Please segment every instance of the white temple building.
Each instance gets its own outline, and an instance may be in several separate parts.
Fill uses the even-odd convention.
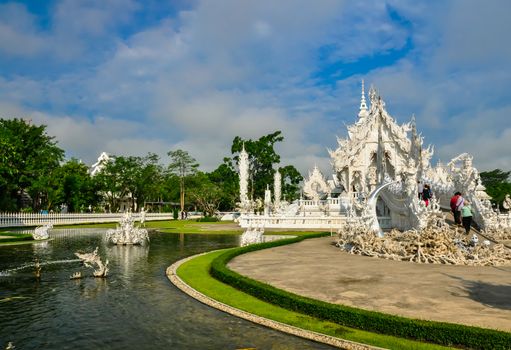
[[[427,216],[434,212],[438,213],[440,208],[449,209],[449,201],[454,192],[459,191],[472,202],[475,223],[482,229],[500,226],[511,226],[511,215],[498,214],[492,208],[484,187],[481,183],[478,171],[472,166],[472,155],[461,154],[446,165],[439,164],[433,167],[430,163],[433,153],[433,146],[424,147],[423,138],[417,131],[413,115],[410,122],[399,125],[389,113],[383,100],[374,87],[369,90],[369,106],[366,101],[363,81],[360,108],[355,123],[347,127],[348,138],[338,138],[338,148],[329,151],[333,171],[330,179],[326,179],[317,167],[313,168],[303,185],[303,194],[309,199],[300,199],[290,204],[280,201],[280,183],[273,186],[276,190],[274,203],[267,203],[270,195],[266,194],[264,215],[253,213],[254,204],[247,197],[248,162],[244,161],[248,156],[244,149],[240,155],[240,208],[242,215],[239,220],[241,226],[247,228],[251,227],[338,230],[349,221],[357,220],[370,226],[375,224],[384,229],[396,228],[402,230],[420,228],[425,224]],[[428,207],[418,198],[417,185],[419,181],[430,185],[435,196]],[[280,182],[280,174],[274,180]]]

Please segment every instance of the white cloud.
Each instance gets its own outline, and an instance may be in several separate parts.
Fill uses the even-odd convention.
[[[89,6],[66,0],[57,3],[48,29],[39,29],[34,18],[22,5],[9,5],[13,21],[0,14],[0,36],[10,40],[0,44],[0,52],[28,57],[54,51],[47,60],[77,59],[77,65],[48,78],[26,75],[0,76],[0,95],[14,114],[23,112],[46,124],[69,153],[88,161],[94,160],[101,151],[140,155],[150,151],[163,155],[170,149],[182,148],[188,150],[206,170],[214,169],[229,152],[234,136],[254,139],[280,129],[286,140],[277,146],[283,165],[294,164],[306,175],[306,169],[317,163],[326,175],[330,172],[326,147],[336,147],[335,136],[344,134],[343,121],[349,124],[355,121],[359,100],[359,80],[378,85],[391,113],[401,122],[407,121],[414,112],[427,143],[436,143],[439,157],[455,156],[458,148],[473,149],[478,167],[506,167],[507,157],[498,150],[509,149],[506,113],[509,107],[511,74],[507,67],[511,50],[497,39],[509,30],[505,10],[497,11],[494,4],[455,2],[447,4],[414,4],[393,0],[388,3],[321,1],[281,1],[272,3],[257,1],[201,1],[191,9],[160,20],[125,37],[117,30],[130,24],[140,6],[131,1],[91,2]],[[410,39],[414,46],[407,56],[386,67],[359,67],[361,72],[330,85],[318,85],[317,71],[323,64],[348,62],[402,48]],[[389,13],[389,5],[409,23],[394,22]],[[320,62],[319,55],[326,47],[330,53]],[[14,45],[21,40],[29,45]],[[478,163],[478,154],[485,160]]]

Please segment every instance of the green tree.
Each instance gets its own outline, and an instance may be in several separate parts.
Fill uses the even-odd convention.
[[[54,138],[46,134],[46,125],[36,126],[24,120],[15,118],[16,119],[0,119],[0,210],[16,211],[21,209],[23,196],[29,194],[32,199],[32,208],[36,210],[41,208],[48,207],[48,201],[47,184],[50,183],[55,170],[59,167],[59,162],[63,159],[64,151],[58,147]]]
[[[236,171],[231,168],[228,163],[229,159],[227,157],[222,164],[218,166],[218,168],[208,174],[210,181],[217,186],[220,191],[220,201],[218,207],[219,211],[229,211],[234,209],[239,196],[239,177]]]
[[[492,202],[501,206],[506,194],[511,194],[511,183],[509,182],[509,178],[511,171],[503,171],[499,169],[495,169],[491,171],[481,172],[480,175],[482,183],[486,188],[486,192],[492,197]]]
[[[211,180],[207,173],[198,172],[190,179],[189,192],[193,202],[206,216],[214,216],[217,211],[222,200],[222,191],[220,187]]]
[[[275,132],[261,137],[257,140],[245,140],[238,136],[234,138],[231,151],[235,156],[231,159],[227,158],[223,161],[230,165],[233,172],[239,161],[239,153],[244,147],[249,156],[250,168],[249,191],[253,199],[258,198],[264,198],[264,192],[268,184],[273,190],[273,177],[275,173],[275,165],[280,163],[280,155],[277,154],[274,148],[276,143],[285,140],[280,130]],[[294,199],[297,195],[298,185],[302,178],[294,166],[288,165],[280,168],[283,182],[282,190],[288,200]]]
[[[290,202],[298,198],[299,198],[299,185],[303,178],[303,177],[294,166],[290,165],[284,167],[278,168],[282,178],[282,195],[286,200]]]
[[[163,169],[159,163],[159,158],[156,154],[150,153],[147,156],[137,159],[138,167],[138,171],[135,172],[134,186],[130,186],[130,190],[136,201],[137,208],[139,209],[143,206],[145,201],[156,201],[161,195],[161,189],[163,182]]]
[[[171,158],[171,162],[168,167],[169,172],[174,174],[179,177],[180,198],[180,205],[181,211],[184,211],[185,203],[185,181],[187,177],[196,173],[199,165],[194,158],[190,156],[188,152],[179,149],[174,151],[169,151],[168,154]]]
[[[146,200],[156,200],[160,194],[159,189],[163,182],[162,166],[158,164],[159,159],[156,154],[149,153],[146,157],[130,156],[117,156],[112,158],[105,166],[102,171],[95,176],[95,180],[102,192],[111,210],[116,212],[119,208],[119,201],[124,198],[128,198],[130,202],[130,208],[134,211],[140,209]]]
[[[122,164],[124,163],[123,159],[117,162],[117,157],[111,157],[109,161],[105,163],[103,169],[96,174],[93,179],[105,202],[105,206],[108,211],[115,212],[119,211],[119,199],[126,195],[123,188],[123,177]]]
[[[84,210],[90,206],[96,207],[101,200],[94,182],[89,173],[88,167],[80,161],[73,158],[61,166],[56,172],[55,183],[52,187],[54,190],[50,197],[52,203],[63,204],[67,206],[69,212],[78,212]]]

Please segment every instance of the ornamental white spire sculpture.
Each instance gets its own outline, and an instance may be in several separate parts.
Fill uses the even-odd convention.
[[[362,79],[361,101],[360,106],[360,110],[358,116],[361,120],[362,119],[368,116],[369,114],[365,98],[364,79],[363,81]]]
[[[274,175],[274,206],[275,208],[279,208],[280,207],[281,193],[281,175],[278,169],[277,169]]]
[[[238,162],[239,169],[240,201],[242,205],[248,202],[248,187],[249,165],[249,157],[247,152],[246,152],[243,144],[242,150],[239,156],[239,164]]]

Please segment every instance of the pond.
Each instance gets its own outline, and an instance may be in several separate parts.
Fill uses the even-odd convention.
[[[10,340],[17,349],[238,349],[246,348],[265,349],[332,349],[330,347],[268,329],[234,317],[204,305],[186,295],[173,286],[166,277],[165,270],[172,263],[184,257],[206,251],[239,245],[239,235],[194,235],[151,233],[149,246],[113,246],[106,243],[103,230],[89,230],[65,231],[53,230],[50,241],[31,244],[0,247],[0,348],[4,348]],[[74,255],[76,251],[92,252],[98,246],[101,257],[109,260],[110,275],[105,279],[91,278],[92,270],[81,266]],[[39,281],[34,276],[34,259],[40,260],[42,268]],[[76,271],[82,271],[85,277],[79,280],[72,280],[68,278]]]

